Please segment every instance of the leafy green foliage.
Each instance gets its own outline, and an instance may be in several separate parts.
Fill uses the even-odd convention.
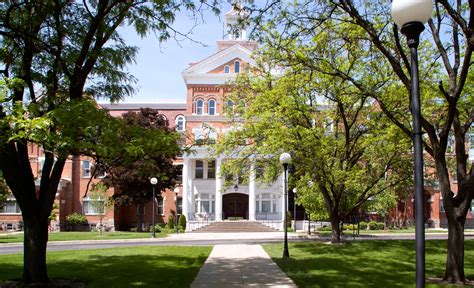
[[[175,227],[175,218],[171,213],[168,217],[168,221],[166,227],[168,229],[174,229]]]
[[[185,230],[186,228],[186,222],[187,220],[185,215],[184,214],[180,214],[178,222],[179,224],[180,230]]]
[[[235,108],[228,117],[233,117],[235,129],[228,133],[217,149],[217,153],[224,153],[235,159],[222,164],[225,173],[249,173],[252,166],[259,166],[258,162],[252,159],[254,155],[273,155],[273,157],[264,157],[263,180],[274,181],[281,168],[277,156],[284,151],[291,151],[295,172],[289,176],[290,186],[297,187],[300,202],[310,214],[312,219],[323,219],[327,217],[336,223],[358,210],[371,197],[385,193],[394,194],[389,199],[397,199],[398,193],[411,184],[411,165],[408,157],[410,146],[409,140],[401,136],[401,131],[394,125],[387,121],[368,96],[360,93],[349,81],[338,81],[334,86],[334,78],[330,77],[296,61],[273,47],[269,39],[267,45],[262,49],[260,61],[265,62],[259,69],[260,77],[251,79],[245,75],[240,78],[230,99],[236,103],[239,98],[245,103],[245,108]],[[303,52],[315,45],[320,48],[328,43],[320,39],[321,43],[299,43],[290,49],[296,53]],[[278,66],[286,68],[281,74],[274,75],[265,68]],[[395,203],[386,201],[388,211]],[[338,225],[331,225],[335,229],[339,229]]]
[[[87,219],[85,215],[75,212],[66,216],[66,219],[70,225],[80,225],[85,224],[87,223]]]
[[[8,186],[7,186],[0,170],[0,208],[3,207],[3,206],[5,203],[6,202],[9,191]]]

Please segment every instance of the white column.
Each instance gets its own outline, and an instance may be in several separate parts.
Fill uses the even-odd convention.
[[[256,214],[255,216],[256,208],[256,193],[255,189],[256,185],[255,183],[256,178],[255,167],[254,163],[252,162],[250,166],[250,170],[249,189],[249,220],[254,221],[256,220]]]
[[[182,199],[183,199],[182,205],[183,213],[186,216],[187,220],[192,220],[190,216],[192,207],[192,201],[191,203],[192,195],[192,189],[190,189],[191,185],[189,169],[190,169],[190,159],[186,157],[183,157],[182,182],[183,181]]]
[[[221,158],[216,158],[216,178],[215,199],[215,221],[222,221],[222,200],[223,202],[222,195],[222,183],[221,166],[221,162],[222,162]]]

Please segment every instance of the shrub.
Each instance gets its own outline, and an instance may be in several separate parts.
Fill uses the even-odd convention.
[[[78,225],[87,224],[87,219],[85,215],[74,212],[75,213],[70,214],[66,216],[66,219],[70,225]]]
[[[166,228],[170,229],[174,229],[175,227],[175,218],[171,213],[168,218],[168,222],[167,223]]]
[[[380,230],[384,230],[385,228],[385,224],[382,222],[377,222],[377,229]]]
[[[316,229],[319,231],[332,231],[331,227],[327,226],[322,227]]]
[[[343,224],[343,230],[357,230],[357,225],[355,224]]]
[[[367,222],[363,221],[359,222],[359,229],[364,230],[366,230],[368,226]]]
[[[374,221],[370,221],[368,224],[369,230],[377,230],[378,228],[377,222]]]
[[[178,219],[180,230],[185,230],[186,228],[186,218],[184,214],[181,214],[179,217],[179,221]]]

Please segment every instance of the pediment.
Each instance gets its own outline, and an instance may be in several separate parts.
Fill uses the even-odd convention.
[[[186,81],[187,76],[196,75],[211,74],[215,73],[216,69],[234,61],[237,59],[252,66],[255,66],[255,61],[251,57],[252,51],[238,44],[236,44],[226,49],[222,50],[195,64],[189,67],[182,72],[182,74]]]

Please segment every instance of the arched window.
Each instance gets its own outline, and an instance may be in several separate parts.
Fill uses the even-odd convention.
[[[229,72],[230,74],[230,68],[227,64],[224,68],[224,73],[228,74]]]
[[[240,73],[240,62],[238,61],[237,60],[234,64],[234,73]]]
[[[212,99],[208,101],[208,115],[215,115],[216,111],[216,101],[213,99]]]
[[[178,115],[175,120],[176,128],[177,131],[185,131],[185,117],[182,115]]]
[[[203,109],[204,103],[202,99],[198,99],[196,102],[196,114],[201,115],[203,114]]]

